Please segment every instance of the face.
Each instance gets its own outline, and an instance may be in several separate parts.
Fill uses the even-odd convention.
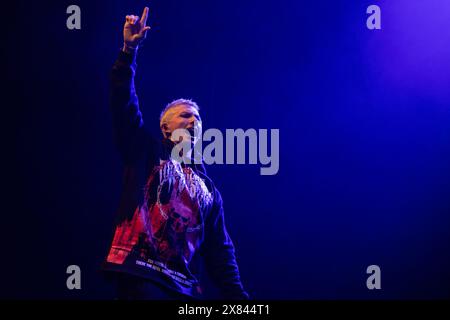
[[[166,120],[161,129],[163,133],[164,137],[169,138],[172,132],[177,129],[185,129],[192,130],[191,136],[195,136],[193,130],[195,126],[200,131],[202,125],[200,115],[196,109],[188,105],[181,104],[169,109],[164,116]]]

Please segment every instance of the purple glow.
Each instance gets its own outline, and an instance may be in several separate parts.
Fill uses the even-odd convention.
[[[383,84],[399,90],[405,90],[407,94],[411,92],[441,100],[450,98],[450,0],[429,0],[425,1],[413,0],[377,1],[381,9],[382,30],[371,31],[367,47],[367,54],[370,58],[370,63],[373,71]]]

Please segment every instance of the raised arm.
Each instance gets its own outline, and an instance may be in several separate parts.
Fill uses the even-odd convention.
[[[146,7],[143,12],[142,17],[131,15],[127,15],[123,30],[124,44],[113,66],[111,74],[111,88],[110,103],[112,115],[115,141],[121,155],[125,162],[131,162],[136,160],[142,152],[142,147],[141,143],[144,135],[142,115],[139,108],[139,104],[134,85],[134,79],[136,67],[136,54],[140,43],[145,39],[146,33],[150,28],[146,24],[148,13],[148,8]]]

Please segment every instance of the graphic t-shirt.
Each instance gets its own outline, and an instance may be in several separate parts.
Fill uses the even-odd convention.
[[[136,264],[135,269],[140,269],[140,274],[145,273],[152,278],[152,270],[172,278],[184,293],[191,294],[190,290],[197,285],[197,280],[188,268],[194,254],[199,248],[203,238],[205,210],[211,209],[213,196],[201,178],[188,166],[182,167],[181,163],[171,160],[163,160],[161,164],[153,169],[144,190],[144,203],[136,208],[131,220],[125,220],[117,226],[110,251],[106,262],[123,265],[128,258],[127,264]]]

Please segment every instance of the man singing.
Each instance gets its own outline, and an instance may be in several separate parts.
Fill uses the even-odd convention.
[[[248,299],[248,295],[242,287],[233,244],[226,230],[221,195],[207,175],[203,164],[196,161],[184,162],[172,157],[172,148],[183,140],[195,144],[196,138],[193,132],[202,125],[197,104],[191,100],[179,99],[168,104],[163,110],[159,119],[163,139],[155,139],[145,130],[134,85],[134,78],[136,67],[136,54],[150,27],[146,25],[148,10],[147,6],[141,16],[127,15],[123,30],[124,44],[112,69],[111,84],[111,108],[116,144],[124,164],[123,186],[112,243],[103,268],[111,274],[118,283],[118,299],[156,299],[187,300],[204,298],[200,274],[204,267],[219,290],[223,299]],[[173,132],[178,129],[186,129],[190,136],[175,140]]]

